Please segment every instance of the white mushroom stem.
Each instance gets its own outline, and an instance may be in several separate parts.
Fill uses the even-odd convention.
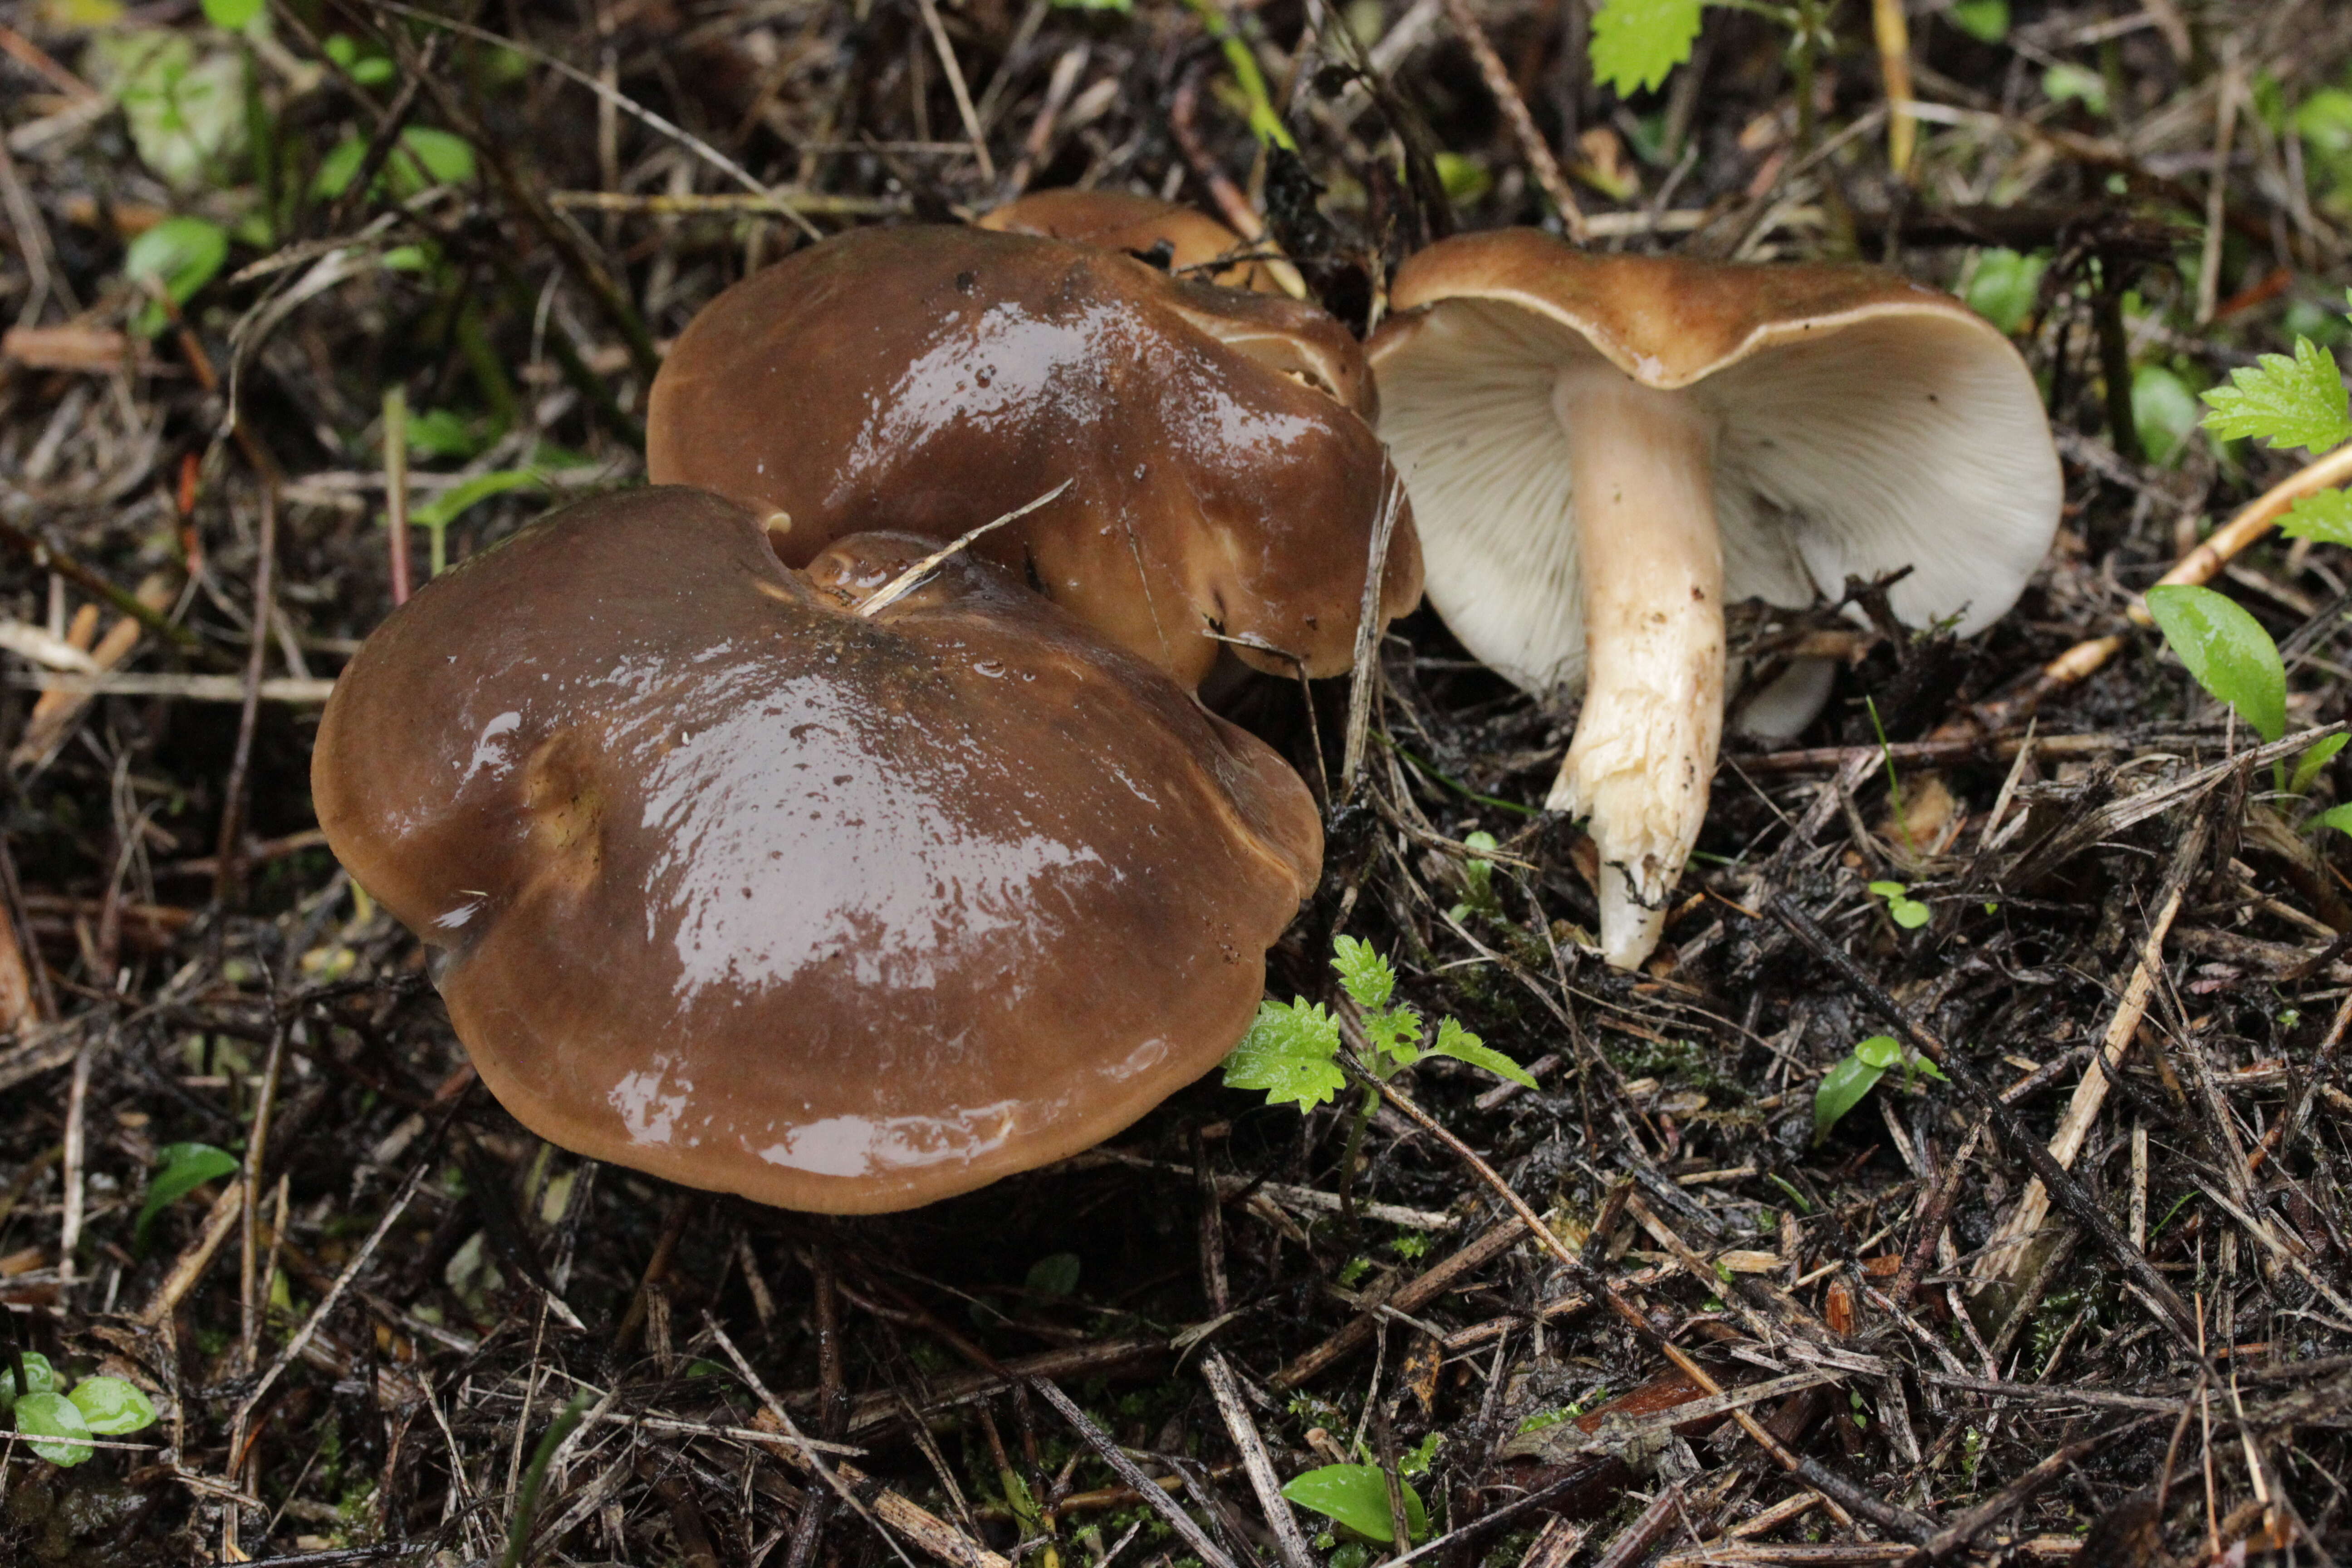
[[[1555,386],[1554,409],[1570,446],[1587,656],[1587,687],[1577,731],[1547,805],[1587,818],[1601,862],[1601,947],[1608,963],[1632,969],[1654,950],[1664,929],[1667,900],[1703,824],[1721,731],[1725,669],[1722,554],[1713,499],[1711,420],[1686,395],[1646,387],[1607,363],[1595,361],[1565,369]]]

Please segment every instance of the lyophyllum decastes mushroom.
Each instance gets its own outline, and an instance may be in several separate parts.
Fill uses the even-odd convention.
[[[2060,468],[2032,376],[2005,336],[1952,298],[1873,267],[1707,265],[1677,258],[1586,254],[1533,230],[1458,236],[1406,260],[1390,289],[1393,315],[1369,345],[1382,399],[1380,429],[1405,473],[1423,543],[1431,602],[1471,653],[1528,690],[1584,696],[1577,730],[1549,805],[1587,818],[1602,864],[1601,946],[1612,964],[1635,965],[1657,945],[1668,897],[1702,826],[1723,721],[1726,598],[1801,607],[1856,577],[1910,568],[1888,595],[1895,614],[1915,626],[1948,619],[1968,635],[2006,612],[2050,546],[2063,499]]]
[[[320,822],[352,876],[446,956],[436,977],[457,1028],[486,1084],[523,1123],[562,1146],[686,1183],[803,1210],[865,1212],[908,1207],[1062,1157],[1111,1134],[1217,1062],[1244,1032],[1261,997],[1264,956],[1316,879],[1322,841],[1306,787],[1268,747],[1213,716],[1160,671],[1099,638],[997,568],[960,554],[869,618],[860,606],[937,542],[899,533],[838,537],[799,573],[777,560],[759,515],[707,493],[665,487],[571,505],[426,585],[362,647],[325,710],[312,771]]]

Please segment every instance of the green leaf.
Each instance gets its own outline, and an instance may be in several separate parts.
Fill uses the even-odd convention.
[[[2317,491],[2298,500],[2281,518],[2278,530],[2288,538],[2309,538],[2321,542],[2352,546],[2352,492],[2340,488]]]
[[[182,216],[166,219],[137,236],[125,249],[124,274],[133,283],[160,289],[175,304],[184,304],[220,271],[229,251],[229,236],[221,226],[200,218]],[[151,298],[135,322],[134,331],[152,338],[169,324],[169,314]]]
[[[16,1431],[29,1437],[59,1437],[88,1438],[92,1435],[79,1410],[67,1397],[52,1392],[27,1394],[16,1402],[14,1412]],[[94,1450],[86,1447],[33,1441],[29,1446],[36,1456],[65,1468],[79,1465],[93,1457]]]
[[[1335,1098],[1347,1082],[1334,1061],[1339,1039],[1339,1024],[1320,1004],[1267,1002],[1263,1003],[1250,1029],[1225,1059],[1223,1081],[1227,1087],[1265,1091],[1268,1105],[1294,1102],[1304,1111]]]
[[[1374,1065],[1381,1069],[1384,1077],[1388,1071],[1411,1066],[1421,1058],[1422,1020],[1416,1010],[1409,1006],[1366,1014],[1362,1024],[1374,1055]]]
[[[1917,929],[1928,923],[1932,917],[1932,910],[1926,903],[1907,897],[1907,885],[1895,881],[1875,881],[1868,884],[1868,890],[1885,900],[1890,917],[1900,927],[1906,930]]]
[[[264,9],[264,0],[203,0],[202,7],[206,19],[215,26],[229,31],[243,30],[261,15]]]
[[[1981,43],[1999,44],[2006,37],[2011,25],[2009,0],[1958,0],[1945,14],[1947,19],[1962,31]]]
[[[2200,422],[2200,405],[2194,393],[2180,376],[2163,365],[2142,365],[2132,377],[2134,424],[2144,451],[2156,462],[2168,463],[2178,455]]]
[[[1365,942],[1344,935],[1335,938],[1332,967],[1339,972],[1344,988],[1359,1006],[1368,1010],[1386,1007],[1394,992],[1395,977],[1393,967]]]
[[[26,1394],[53,1392],[57,1385],[57,1378],[51,1364],[44,1355],[36,1352],[25,1352],[22,1356],[26,1379]],[[14,1373],[4,1358],[0,1358],[0,1412],[12,1408],[18,1395]]]
[[[1822,1140],[1840,1120],[1858,1105],[1885,1073],[1885,1067],[1874,1066],[1863,1059],[1858,1051],[1843,1058],[1824,1075],[1816,1089],[1814,1107],[1815,1142]]]
[[[477,166],[473,150],[463,139],[432,128],[412,126],[403,131],[394,152],[386,157],[371,193],[388,191],[394,199],[405,200],[436,184],[467,183],[475,176]],[[341,195],[354,179],[365,159],[368,139],[353,135],[336,144],[320,162],[312,182],[313,195],[328,200]]]
[[[2307,749],[2297,758],[2289,784],[2290,793],[2299,795],[2306,794],[2321,770],[2352,738],[2352,734],[2340,733],[2326,737]]]
[[[1607,0],[1592,19],[1589,56],[1595,78],[1610,85],[1621,99],[1658,86],[1674,68],[1687,61],[1701,26],[1704,0]]]
[[[102,1436],[118,1436],[136,1432],[154,1424],[158,1415],[151,1401],[138,1386],[120,1378],[101,1375],[85,1379],[74,1387],[69,1397],[72,1405],[78,1409],[90,1433]]]
[[[1528,1089],[1538,1089],[1537,1081],[1512,1058],[1485,1045],[1479,1037],[1463,1027],[1456,1020],[1449,1016],[1442,1020],[1431,1054],[1448,1057],[1474,1065]]]
[[[2336,805],[2319,815],[2314,821],[2315,827],[2327,827],[2352,834],[2352,804]]]
[[[2315,456],[2352,437],[2352,412],[2347,412],[2347,395],[2332,352],[2299,336],[2293,356],[2274,353],[2262,355],[2257,366],[2234,370],[2230,386],[2214,388],[2202,395],[2211,411],[2205,418],[2206,428],[2225,438],[2253,437],[2264,439],[2274,447],[2302,447]]]
[[[433,501],[410,511],[411,523],[428,528],[444,528],[470,508],[489,498],[519,489],[545,489],[546,479],[535,470],[511,469],[493,471],[474,477],[440,493]]]
[[[2046,257],[1995,248],[1980,252],[1964,291],[1965,302],[2006,334],[2014,334],[2024,324],[2038,300],[2042,280],[2050,262]]]
[[[411,415],[408,424],[408,443],[412,454],[431,458],[464,459],[478,454],[489,437],[482,423],[447,408],[436,408]]]
[[[1283,1488],[1282,1495],[1291,1501],[1322,1514],[1358,1534],[1379,1542],[1394,1542],[1385,1473],[1377,1466],[1352,1464],[1328,1465],[1301,1474]],[[1424,1506],[1412,1485],[1400,1481],[1408,1528],[1416,1541],[1427,1535],[1428,1522]]]
[[[2045,97],[2054,103],[2079,101],[2094,116],[2104,116],[2108,110],[2108,97],[2105,80],[2101,75],[2084,67],[2069,62],[2061,62],[2048,68],[2043,74],[2042,84]]]
[[[1067,1297],[1075,1291],[1081,1274],[1081,1261],[1076,1254],[1065,1252],[1049,1255],[1041,1258],[1029,1268],[1024,1286],[1031,1293],[1054,1298]]]
[[[1869,1037],[1860,1042],[1853,1048],[1852,1056],[1865,1066],[1883,1071],[1891,1069],[1901,1063],[1904,1052],[1898,1042],[1891,1036],[1881,1035]]]
[[[405,198],[435,184],[452,184],[468,183],[476,176],[477,163],[472,146],[463,139],[449,132],[426,127],[410,127],[403,132],[400,140],[401,155],[386,159],[395,195]]]
[[[2276,741],[2285,733],[2285,674],[2276,645],[2252,616],[2225,595],[2193,584],[2151,588],[2147,596],[2147,606],[2168,644],[2203,688],[2233,709],[2267,741]]]
[[[163,1209],[204,1184],[236,1172],[241,1163],[236,1156],[215,1147],[195,1142],[170,1144],[159,1151],[159,1170],[151,1182],[147,1195],[134,1226],[133,1252],[143,1254],[152,1223]]]
[[[94,86],[114,97],[121,105],[140,159],[170,185],[183,189],[231,184],[247,145],[247,69],[243,53],[233,47],[200,52],[192,35],[167,28],[118,26],[97,34],[84,51],[80,66]]]

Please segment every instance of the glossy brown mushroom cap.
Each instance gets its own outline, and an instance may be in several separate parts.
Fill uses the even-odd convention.
[[[778,563],[754,514],[699,491],[656,488],[574,504],[427,585],[362,647],[325,710],[312,772],[320,821],[351,874],[428,942],[449,950],[437,982],[483,1081],[522,1122],[560,1145],[687,1184],[805,1210],[866,1213],[918,1205],[1061,1157],[1108,1136],[1217,1062],[1245,1029],[1261,995],[1264,952],[1292,917],[1319,867],[1320,827],[1305,787],[1273,752],[988,565],[960,559],[870,620],[852,607],[931,542],[871,533],[840,542],[806,578]]]
[[[1163,242],[1171,247],[1169,269],[1179,276],[1220,286],[1271,293],[1284,292],[1269,268],[1253,262],[1216,264],[1252,247],[1230,227],[1186,205],[1129,192],[1065,188],[1032,193],[996,208],[976,220],[981,228],[1061,239],[1126,252],[1149,252]]]
[[[1339,674],[1349,663],[1372,540],[1384,506],[1405,505],[1384,451],[1370,432],[1371,384],[1358,345],[1331,317],[1293,300],[1182,282],[1116,251],[963,227],[859,229],[803,250],[723,292],[688,325],[654,383],[648,412],[648,468],[654,479],[716,489],[769,517],[785,562],[803,566],[834,539],[878,519],[937,539],[955,538],[1070,481],[1067,493],[974,546],[1129,650],[1195,685],[1215,660],[1221,633],[1254,665],[1275,673]],[[1381,589],[1383,620],[1412,607],[1422,585],[1418,543],[1407,515],[1396,526]]]

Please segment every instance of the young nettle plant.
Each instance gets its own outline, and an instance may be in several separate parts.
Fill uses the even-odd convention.
[[[2197,681],[2270,742],[2286,734],[2286,686],[2284,661],[2274,640],[2252,616],[2226,595],[2200,585],[2168,584],[2150,589],[2147,606],[2166,641]],[[2275,448],[2303,448],[2316,458],[2352,439],[2352,404],[2331,351],[2299,334],[2292,354],[2264,353],[2256,366],[2234,371],[2231,384],[2205,392],[2205,427],[2219,438],[2259,438]],[[2299,499],[2282,517],[2278,528],[2287,537],[2352,547],[2352,492],[2333,487]],[[2347,737],[2327,737],[2300,755],[2291,774],[2283,762],[2275,773],[2281,792],[2302,795]],[[2340,805],[2316,818],[2315,824],[2352,832],[2352,805]]]
[[[1366,942],[1345,935],[1335,938],[1333,965],[1347,994],[1362,1011],[1362,1028],[1370,1050],[1361,1065],[1374,1079],[1385,1081],[1428,1056],[1441,1056],[1461,1060],[1532,1089],[1537,1083],[1516,1061],[1489,1047],[1449,1016],[1439,1022],[1434,1041],[1425,1039],[1423,1018],[1411,1005],[1391,1006],[1397,979],[1391,965]],[[1339,1063],[1340,1023],[1323,1005],[1300,997],[1287,1004],[1264,1001],[1248,1032],[1224,1060],[1224,1082],[1228,1087],[1265,1090],[1268,1104],[1296,1103],[1303,1113],[1337,1097],[1348,1080]],[[1359,1121],[1369,1121],[1380,1102],[1377,1088],[1365,1086]]]

